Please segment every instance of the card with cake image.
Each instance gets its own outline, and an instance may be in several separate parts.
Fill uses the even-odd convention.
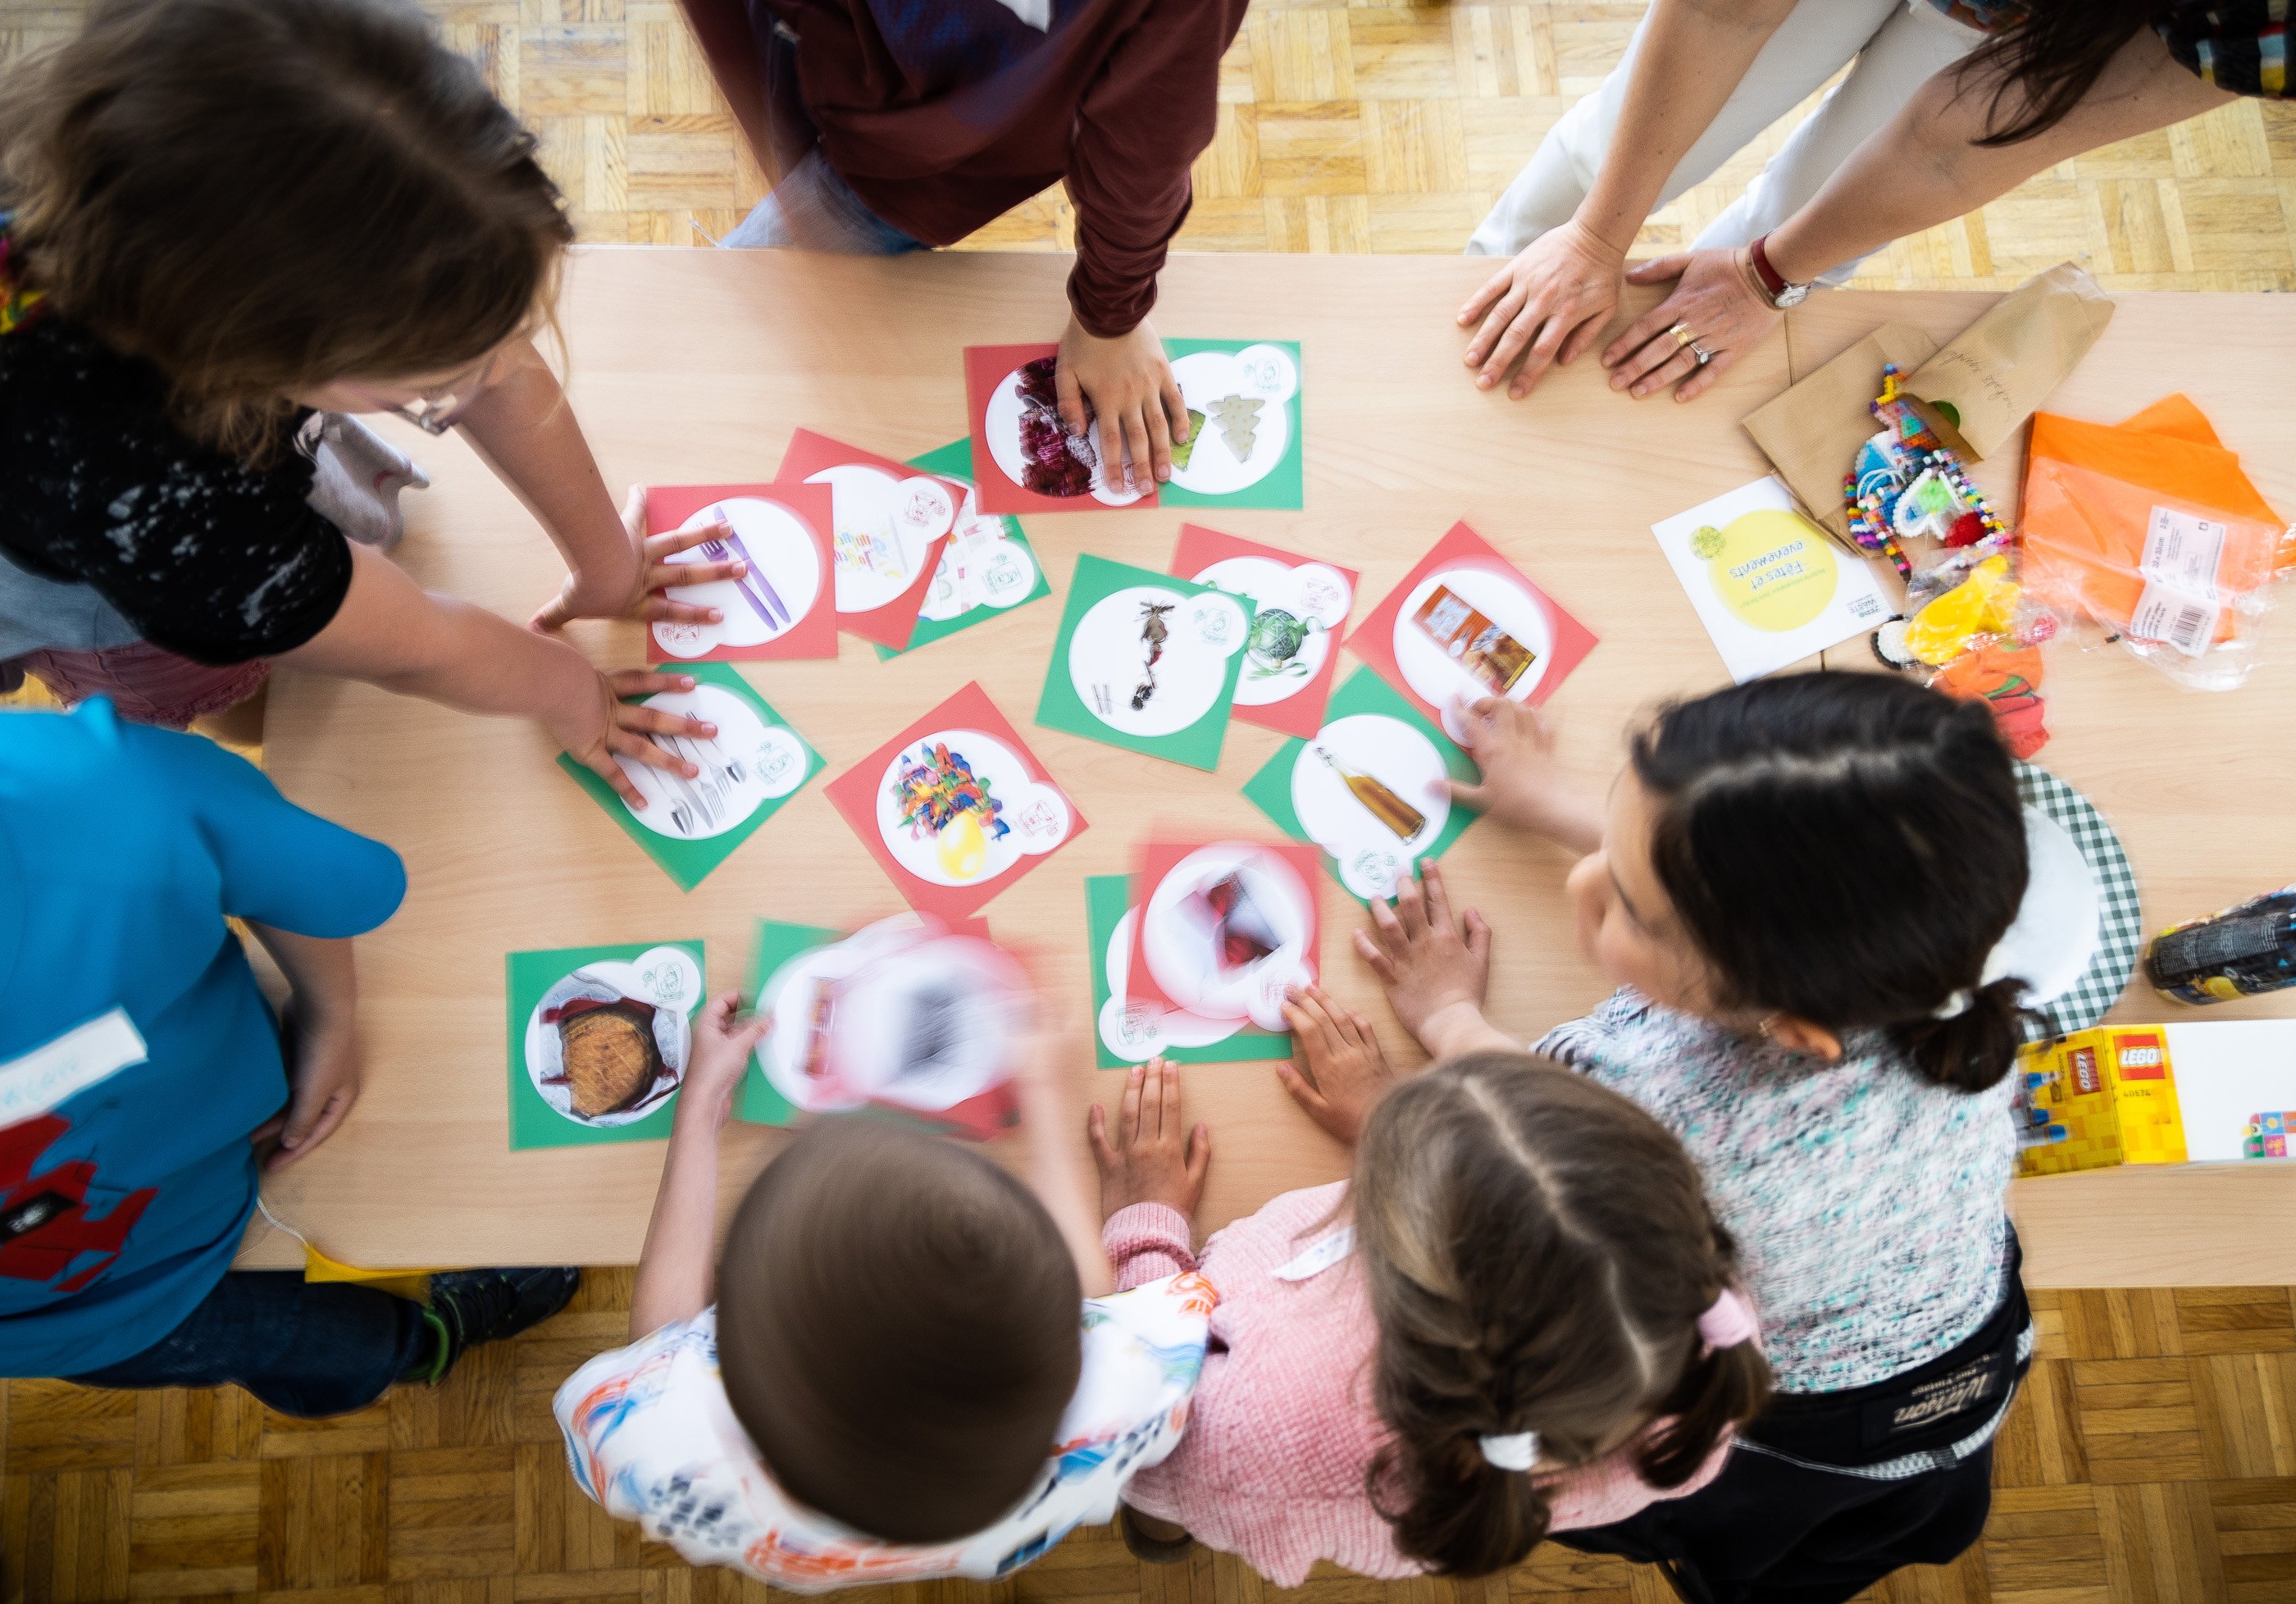
[[[691,1020],[706,999],[704,943],[698,940],[512,953],[506,958],[509,1068],[508,1146],[516,1150],[664,1139],[668,1135],[676,1095],[691,1049]]]
[[[1290,1058],[1292,1045],[1288,1032],[1264,1030],[1247,1019],[1215,1018],[1131,996],[1129,986],[1133,945],[1139,921],[1129,874],[1086,877],[1087,963],[1091,978],[1096,1065],[1102,1068],[1119,1068],[1159,1055],[1181,1063],[1252,1061]]]
[[[1596,638],[1466,524],[1456,523],[1350,635],[1352,649],[1456,741],[1464,737],[1457,708],[1494,695],[1530,706],[1544,702],[1596,644]]]
[[[1017,517],[981,512],[971,476],[970,439],[960,439],[910,460],[909,464],[964,487],[964,494],[950,540],[944,548],[906,645],[898,649],[879,643],[875,650],[881,660],[987,621],[1051,593],[1050,583]]]
[[[1312,847],[1231,839],[1198,842],[1152,839],[1139,847],[1133,876],[1139,910],[1125,991],[1128,1001],[1275,1031],[1284,1028],[1282,1008],[1288,989],[1315,985],[1319,972],[1318,853]]]
[[[1097,427],[1071,435],[1058,409],[1056,344],[967,347],[964,352],[973,479],[983,512],[1002,513],[1096,511],[1156,505],[1156,491],[1132,489],[1120,471],[1112,480],[1102,456]]]
[[[648,803],[635,811],[597,774],[562,752],[558,764],[684,889],[692,890],[824,766],[820,757],[731,666],[707,662],[665,666],[661,672],[683,674],[695,680],[693,689],[629,699],[644,705],[700,718],[717,726],[714,737],[656,736],[666,749],[692,762],[700,772],[691,778],[618,756],[615,760]]]
[[[966,496],[965,486],[800,428],[793,435],[776,477],[780,482],[826,486],[832,493],[832,544],[837,625],[845,632],[895,651],[907,644]]]
[[[1255,609],[1247,598],[1086,553],[1078,558],[1037,714],[1038,724],[1208,771],[1217,769]]]
[[[1084,831],[1086,822],[977,683],[967,684],[829,784],[826,796],[913,908],[949,921],[963,918],[1021,879],[1050,854]]]
[[[1292,838],[1320,847],[1332,874],[1359,901],[1393,896],[1396,882],[1447,849],[1476,815],[1452,798],[1445,782],[1480,782],[1478,766],[1420,711],[1367,667],[1358,667],[1331,698],[1324,723],[1310,739],[1289,741],[1245,785],[1242,793]]]
[[[1159,490],[1166,505],[1211,505],[1296,510],[1304,506],[1300,348],[1297,342],[1166,339],[1163,345],[1189,414],[1190,439],[1172,448],[1171,478]]]
[[[708,529],[710,538],[668,559],[674,562],[742,562],[747,571],[737,577],[666,589],[670,599],[716,609],[721,616],[716,623],[652,622],[649,636],[660,656],[682,661],[833,659],[838,653],[833,555],[834,496],[827,483],[648,487],[645,528],[654,535],[673,529]]]
[[[1185,524],[1171,562],[1174,575],[1250,599],[1255,607],[1234,700],[1235,718],[1295,736],[1310,736],[1319,727],[1359,577],[1352,570],[1193,524]]]

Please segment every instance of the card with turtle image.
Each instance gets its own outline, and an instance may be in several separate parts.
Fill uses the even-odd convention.
[[[508,1041],[508,1141],[512,1150],[662,1139],[668,1136],[676,1097],[691,1053],[693,1019],[706,1000],[704,942],[690,940],[510,953],[505,961]]]
[[[1086,553],[1078,557],[1037,714],[1038,724],[1208,771],[1217,769],[1255,607],[1250,599]]]
[[[1160,501],[1169,506],[1224,506],[1297,510],[1304,506],[1300,348],[1298,342],[1167,339],[1163,344],[1189,413],[1190,438],[1172,450],[1171,479],[1160,487]]]
[[[961,439],[908,460],[908,464],[964,487],[954,535],[944,550],[906,645],[898,649],[879,643],[875,650],[881,661],[994,618],[1052,593],[1049,580],[1017,517],[981,512],[971,475],[971,442]]]
[[[1252,1061],[1291,1058],[1292,1042],[1288,1033],[1266,1031],[1247,1020],[1209,1019],[1128,996],[1131,944],[1139,924],[1132,896],[1133,875],[1116,874],[1086,877],[1088,961],[1092,986],[1095,1063],[1100,1068],[1119,1068],[1159,1054],[1181,1063]]]

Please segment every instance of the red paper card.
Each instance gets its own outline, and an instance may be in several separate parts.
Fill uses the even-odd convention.
[[[1319,971],[1321,854],[1312,844],[1229,839],[1210,842],[1151,840],[1137,849],[1133,883],[1137,917],[1127,987],[1129,998],[1215,1018],[1247,1018],[1268,1030],[1285,1029],[1280,1008],[1287,987],[1316,985]]]
[[[913,907],[948,921],[961,920],[1024,875],[1048,854],[1082,832],[1086,823],[978,684],[971,683],[826,787],[828,798]]]
[[[777,473],[778,483],[821,483],[833,491],[832,550],[835,560],[838,627],[897,651],[906,648],[967,490],[962,485],[800,428],[795,432]]]
[[[1355,652],[1456,740],[1463,734],[1450,713],[1453,703],[1497,694],[1530,706],[1543,702],[1597,643],[1596,638],[1463,521],[1456,525],[1354,631],[1349,642]]]
[[[1098,456],[1096,430],[1081,442],[1070,441],[1051,399],[1049,375],[1024,393],[1022,366],[1057,355],[1055,344],[965,348],[964,359],[972,462],[980,511],[993,513],[1098,511],[1156,505],[1155,493],[1108,488]],[[1033,450],[1047,458],[1072,490],[1063,495],[1029,488],[1023,480]],[[1054,445],[1064,442],[1065,456],[1054,452]]]
[[[1321,726],[1359,576],[1350,569],[1193,524],[1185,524],[1173,556],[1171,570],[1176,577],[1250,596],[1256,605],[1251,641],[1240,672],[1232,709],[1234,718],[1304,739],[1312,739]]]
[[[649,487],[645,527],[655,535],[680,528],[696,515],[716,506],[726,516],[717,540],[674,557],[673,561],[746,561],[750,571],[741,578],[671,590],[674,598],[718,608],[724,617],[718,624],[653,623],[649,631],[659,660],[726,660],[833,659],[838,653],[833,602],[832,499],[829,486],[773,484]]]

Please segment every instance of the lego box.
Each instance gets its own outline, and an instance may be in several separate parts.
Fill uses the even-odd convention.
[[[2024,1138],[2020,1174],[2039,1175],[2133,1164],[2183,1163],[2188,1157],[2168,1033],[2162,1027],[2101,1027],[2028,1045],[2020,1054],[2020,1103]]]

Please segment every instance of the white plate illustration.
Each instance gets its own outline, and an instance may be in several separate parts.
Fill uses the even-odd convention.
[[[1066,799],[1056,789],[1033,781],[1021,757],[1006,744],[981,732],[962,728],[936,731],[903,747],[880,778],[876,805],[877,828],[895,859],[913,874],[931,884],[953,887],[982,883],[1002,874],[1023,855],[1049,852],[1069,834],[1071,820]],[[986,818],[977,806],[965,806],[966,769],[996,806]],[[944,747],[948,756],[945,765],[936,752]]]
[[[723,834],[742,823],[767,800],[787,796],[801,783],[807,770],[806,750],[794,733],[784,727],[767,724],[750,704],[724,687],[705,682],[686,692],[666,692],[645,699],[644,707],[696,717],[718,726],[714,739],[667,735],[653,737],[667,749],[694,763],[701,772],[693,780],[617,755],[615,760],[649,803],[644,810],[627,810],[632,817],[654,833],[677,840],[700,840]]]
[[[867,463],[833,465],[808,476],[805,482],[832,487],[835,525],[832,536],[837,610],[848,613],[866,613],[889,605],[915,583],[931,542],[949,530],[956,514],[953,498],[939,481],[921,475],[902,479]]]
[[[1330,722],[1302,748],[1292,772],[1290,800],[1305,832],[1333,857],[1343,885],[1365,898],[1390,896],[1397,880],[1441,834],[1451,811],[1443,759],[1431,741],[1413,726],[1388,716],[1365,714]],[[1372,799],[1367,801],[1348,784],[1343,770],[1354,775]],[[1397,830],[1415,812],[1418,822],[1406,834]]]
[[[1442,726],[1457,741],[1466,738],[1455,712],[1459,701],[1472,703],[1494,693],[1489,684],[1464,667],[1414,618],[1421,607],[1439,585],[1479,612],[1534,654],[1534,660],[1505,693],[1510,700],[1525,702],[1542,681],[1553,654],[1553,633],[1546,610],[1513,579],[1483,567],[1460,566],[1439,569],[1422,579],[1407,594],[1394,620],[1392,646],[1398,667],[1410,687],[1441,715]]]
[[[689,953],[666,945],[648,950],[634,961],[597,962],[577,970],[548,988],[529,1015],[521,1054],[532,1085],[555,1112],[578,1125],[607,1128],[627,1125],[646,1117],[677,1089],[686,1061],[691,1032],[685,1011],[702,990],[702,977]],[[545,1025],[545,1017],[577,998],[609,1002],[624,999],[653,1005],[651,1023],[663,1070],[653,1084],[631,1106],[602,1115],[586,1117],[572,1111],[570,1089],[563,1081],[562,1041],[554,1019]]]
[[[2070,990],[2087,970],[2100,945],[2102,904],[2097,882],[2086,858],[2065,827],[2037,806],[2024,808],[2030,869],[2029,884],[2017,915],[1988,967],[2027,979],[2026,1005],[2040,1009]]]
[[[1157,586],[1140,585],[1112,592],[1088,608],[1071,635],[1067,654],[1071,682],[1081,701],[1103,724],[1142,739],[1170,735],[1195,724],[1218,702],[1227,676],[1227,659],[1244,647],[1247,628],[1243,610],[1231,597],[1215,593],[1190,595]]]
[[[1308,890],[1284,860],[1249,843],[1221,843],[1198,849],[1183,859],[1151,892],[1141,919],[1147,969],[1167,997],[1186,1010],[1215,1019],[1246,1019],[1271,1031],[1284,1028],[1281,1007],[1287,989],[1311,982],[1305,960],[1313,903]],[[1233,878],[1242,886],[1250,919],[1269,950],[1253,962],[1230,967],[1223,963],[1217,947],[1216,916],[1205,896]]]
[[[683,659],[699,658],[719,645],[743,647],[764,644],[782,634],[810,611],[820,594],[823,580],[819,554],[808,527],[784,506],[751,497],[734,497],[699,509],[680,528],[689,530],[711,526],[721,511],[731,528],[714,541],[670,556],[669,562],[748,561],[750,572],[741,578],[667,587],[670,599],[719,610],[722,621],[713,624],[660,623],[652,629],[666,652]]]
[[[1343,625],[1353,605],[1353,592],[1344,574],[1319,562],[1291,567],[1267,558],[1244,555],[1224,559],[1192,577],[1193,581],[1253,600],[1256,608],[1234,701],[1240,706],[1265,706],[1288,700],[1313,682],[1331,652],[1333,633]]]
[[[1199,495],[1231,495],[1259,482],[1283,460],[1291,443],[1288,401],[1298,389],[1298,371],[1289,353],[1275,345],[1255,345],[1238,352],[1199,351],[1180,357],[1171,364],[1187,408],[1203,415],[1201,424],[1191,419],[1194,430],[1185,464],[1176,458],[1171,474],[1174,484]]]
[[[1027,408],[1020,394],[1021,372],[1017,368],[999,383],[984,409],[984,430],[995,463],[1013,485],[1025,487],[1027,458],[1021,441],[1021,418]],[[1097,459],[1096,428],[1085,444],[1092,461],[1090,496],[1110,506],[1128,506],[1141,499],[1142,492],[1109,486],[1106,464]],[[1081,503],[1084,497],[1070,498]]]
[[[1010,537],[1003,518],[978,513],[975,493],[969,489],[956,520],[955,533],[944,550],[919,613],[923,621],[946,622],[980,607],[1002,610],[1017,604],[1028,595],[1037,581],[1037,569],[1027,547]]]
[[[1218,1019],[1145,1002],[1133,1003],[1128,997],[1128,976],[1138,909],[1128,909],[1117,924],[1102,957],[1109,994],[1096,1023],[1102,1039],[1112,1053],[1128,1062],[1141,1062],[1168,1050],[1211,1044],[1235,1034],[1245,1022],[1235,1019]]]

